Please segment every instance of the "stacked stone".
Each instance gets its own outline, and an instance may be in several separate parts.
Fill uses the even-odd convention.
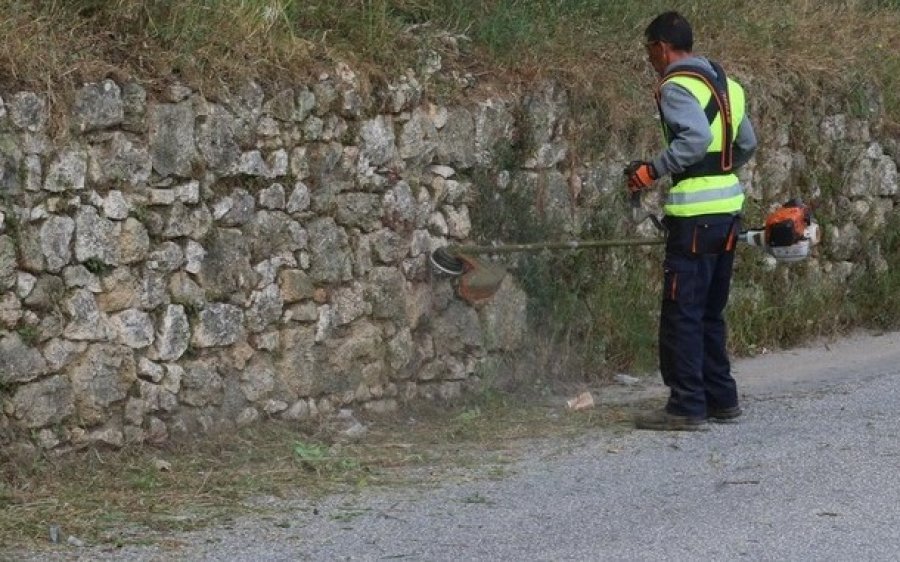
[[[12,95],[0,113],[0,440],[7,442],[31,435],[39,447],[64,449],[91,443],[162,442],[172,435],[227,428],[268,417],[297,420],[356,405],[380,412],[391,411],[405,398],[458,395],[490,354],[517,346],[525,327],[525,296],[508,282],[496,304],[477,311],[454,298],[450,281],[432,279],[427,256],[434,247],[469,237],[473,185],[455,175],[486,161],[489,147],[512,136],[512,116],[501,101],[452,110],[422,102],[422,88],[412,75],[404,76],[379,96],[367,94],[351,70],[343,66],[310,86],[267,93],[251,82],[212,101],[185,87],[174,85],[153,101],[139,84],[107,81],[83,86],[65,117],[68,133],[49,138],[50,112],[44,97],[27,91]]]
[[[449,280],[432,278],[427,256],[436,247],[470,238],[476,192],[531,201],[542,223],[556,225],[558,238],[580,235],[599,214],[621,215],[622,165],[641,150],[611,144],[576,157],[571,141],[597,126],[573,116],[565,90],[543,82],[524,94],[445,107],[426,101],[424,82],[441,68],[434,53],[421,77],[411,71],[372,93],[345,64],[306,85],[269,91],[249,82],[211,98],[184,86],[172,85],[153,100],[139,84],[107,81],[85,85],[54,121],[63,132],[50,137],[50,110],[43,96],[22,91],[0,101],[0,445],[33,439],[39,447],[64,449],[91,443],[160,442],[172,435],[227,428],[268,417],[298,420],[353,406],[391,412],[405,399],[457,396],[498,354],[518,348],[526,331],[525,298],[509,277],[489,305],[475,310],[456,298]],[[874,95],[864,116],[835,112],[839,100],[806,101],[795,110],[753,114],[762,144],[756,158],[741,173],[750,202],[775,206],[796,195],[815,201],[828,220],[822,252],[801,266],[830,283],[844,283],[851,275],[887,267],[880,249],[869,240],[885,228],[900,199],[897,169],[900,142],[881,131],[879,100]],[[733,298],[761,299],[762,286],[737,284]],[[473,176],[491,185],[473,185]]]

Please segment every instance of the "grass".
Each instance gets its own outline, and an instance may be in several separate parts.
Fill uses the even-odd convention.
[[[625,412],[615,408],[568,414],[556,403],[550,404],[487,390],[454,403],[410,406],[407,419],[375,418],[366,439],[361,443],[339,444],[332,433],[316,426],[297,427],[271,421],[230,434],[188,443],[173,443],[162,448],[138,447],[114,451],[89,448],[63,457],[15,455],[9,450],[0,451],[0,549],[48,547],[48,526],[60,525],[63,542],[71,534],[90,544],[120,545],[163,541],[170,533],[226,523],[241,515],[252,515],[283,523],[285,515],[252,500],[261,496],[314,501],[328,492],[359,490],[374,486],[428,486],[451,477],[453,470],[485,470],[486,479],[503,476],[503,465],[527,452],[521,446],[524,439],[570,436],[625,421]],[[361,513],[350,504],[325,516],[347,522]]]
[[[125,0],[58,0],[49,2],[0,0],[0,30],[7,39],[0,48],[0,68],[6,90],[22,86],[46,92],[53,102],[81,83],[113,75],[163,87],[174,79],[214,92],[224,83],[247,77],[266,82],[299,82],[333,67],[333,61],[346,60],[360,70],[364,84],[381,81],[405,68],[418,66],[426,49],[440,53],[445,69],[480,76],[482,82],[530,83],[544,76],[556,76],[575,93],[574,102],[586,119],[584,137],[590,139],[594,124],[626,135],[635,117],[652,109],[643,93],[653,80],[643,59],[642,31],[652,16],[665,9],[679,9],[695,23],[698,49],[726,62],[738,76],[753,76],[751,89],[776,95],[792,90],[798,80],[810,88],[810,95],[843,85],[848,88],[863,79],[881,86],[892,123],[899,123],[897,58],[883,55],[900,50],[900,9],[894,1],[732,0],[691,0],[624,2],[599,0],[346,0],[339,5],[323,0],[191,0],[182,2]]]
[[[297,455],[290,444],[297,434],[282,427],[267,428],[201,443],[158,449],[140,448],[111,451],[91,449],[72,454],[64,458],[25,455],[17,458],[4,453],[3,478],[0,482],[0,544],[9,547],[24,542],[38,545],[46,539],[48,525],[59,524],[65,532],[93,543],[126,544],[133,533],[149,535],[196,528],[233,515],[253,511],[253,506],[241,504],[242,499],[255,495],[276,494],[296,484],[308,491],[323,489],[333,482],[362,482],[367,470],[342,455],[324,456],[311,463]]]
[[[517,279],[529,293],[532,319],[540,331],[522,364],[550,380],[602,380],[616,372],[648,372],[656,369],[656,332],[658,324],[661,248],[652,248],[639,253],[632,250],[568,253],[552,256],[533,256],[523,259],[527,266],[516,270]],[[785,349],[814,339],[840,336],[860,327],[889,330],[900,328],[900,303],[895,297],[900,291],[900,221],[894,216],[880,233],[864,234],[863,245],[881,248],[885,269],[859,268],[846,281],[812,261],[770,268],[759,249],[739,247],[730,300],[725,312],[729,328],[729,352],[737,356],[753,355],[764,349]]]
[[[740,249],[731,299],[727,311],[732,351],[740,355],[752,354],[763,347],[774,349],[790,347],[818,337],[834,337],[859,327],[881,330],[900,329],[900,305],[895,297],[900,288],[900,220],[893,213],[881,229],[864,228],[861,235],[862,255],[854,260],[856,268],[846,280],[812,262],[781,266],[772,272],[762,265],[762,254],[750,249]],[[835,196],[825,197],[818,218],[820,225],[841,224],[847,221],[833,203]],[[876,249],[883,260],[884,268],[874,267],[872,257]]]
[[[887,330],[900,328],[900,303],[896,297],[900,292],[900,277],[896,273],[900,264],[900,218],[894,213],[882,232],[880,239],[876,239],[888,268],[852,278],[848,293],[850,302],[848,307],[850,314],[849,321],[860,323]]]
[[[96,257],[90,257],[83,264],[88,271],[96,275],[103,276],[111,272],[114,268],[114,266],[109,265],[101,259]]]
[[[554,378],[590,380],[596,376],[626,370],[647,371],[656,363],[653,348],[655,344],[657,299],[655,285],[658,278],[654,260],[661,260],[661,250],[619,250],[568,252],[553,256],[537,256],[525,258],[519,279],[531,296],[532,318],[545,318],[543,335],[548,341],[537,349],[551,348],[557,351],[540,363]]]
[[[16,330],[25,345],[33,346],[39,342],[41,334],[38,326],[30,325],[23,325]]]

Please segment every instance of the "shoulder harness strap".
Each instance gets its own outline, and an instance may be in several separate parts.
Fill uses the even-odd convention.
[[[684,76],[700,80],[710,89],[712,95],[704,110],[708,123],[712,125],[717,115],[722,114],[721,129],[723,145],[720,153],[711,153],[702,161],[686,170],[685,175],[711,175],[731,171],[733,167],[733,143],[734,129],[726,74],[720,65],[710,60],[714,73],[700,66],[682,66],[667,74],[659,81],[656,91],[656,99],[661,121],[665,128],[665,123],[661,105],[661,88],[669,79],[679,76]]]

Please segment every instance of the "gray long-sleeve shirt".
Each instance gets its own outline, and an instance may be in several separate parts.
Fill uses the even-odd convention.
[[[673,134],[672,141],[652,162],[659,177],[669,174],[677,174],[683,172],[686,167],[703,159],[712,141],[712,135],[707,117],[694,96],[682,86],[669,81],[660,88],[660,100],[664,121]],[[742,121],[738,125],[737,134],[733,144],[733,162],[735,170],[742,166],[751,158],[757,147],[757,140],[751,123],[745,111]],[[672,64],[666,69],[667,73],[683,66],[703,66],[715,73],[707,58],[697,56],[693,56]]]

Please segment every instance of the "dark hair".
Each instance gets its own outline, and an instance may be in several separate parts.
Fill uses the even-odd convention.
[[[669,43],[674,49],[691,52],[693,47],[693,37],[691,25],[684,17],[677,12],[673,11],[669,11],[661,14],[654,19],[648,26],[645,31],[645,37],[648,42],[652,42],[659,41]]]

